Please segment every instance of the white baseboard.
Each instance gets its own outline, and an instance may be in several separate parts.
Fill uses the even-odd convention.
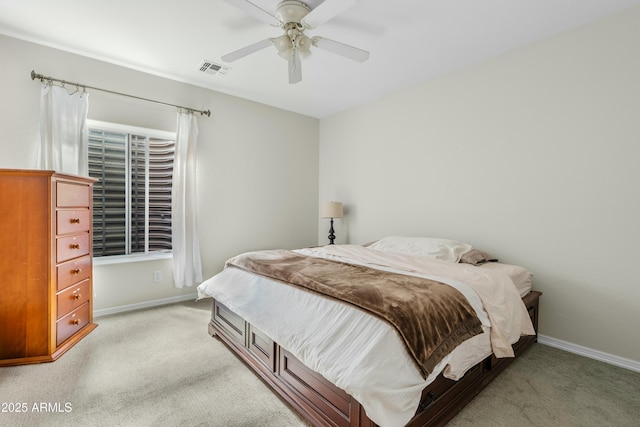
[[[557,348],[569,352],[607,363],[613,365],[637,372],[640,372],[640,361],[637,361],[621,357],[578,345],[543,335],[538,335],[538,343]]]
[[[98,317],[113,314],[126,312],[141,309],[164,305],[169,304],[191,300],[197,300],[197,293],[193,294],[183,295],[179,296],[142,302],[140,303],[125,305],[106,309],[94,310],[94,317]]]

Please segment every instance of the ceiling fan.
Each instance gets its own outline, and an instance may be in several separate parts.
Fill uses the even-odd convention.
[[[304,30],[313,29],[356,4],[356,0],[326,0],[313,9],[301,1],[295,0],[284,0],[277,4],[275,14],[270,13],[249,0],[224,0],[224,1],[244,10],[253,16],[274,26],[278,26],[284,30],[284,34],[279,37],[262,40],[222,56],[221,59],[226,62],[232,62],[270,46],[275,46],[280,56],[288,61],[289,84],[297,83],[302,80],[301,61],[311,53],[311,45],[359,62],[365,62],[369,56],[369,52],[340,42],[318,36],[308,37],[304,34]]]

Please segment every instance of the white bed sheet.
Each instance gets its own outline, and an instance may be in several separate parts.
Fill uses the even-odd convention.
[[[454,286],[467,296],[482,322],[485,332],[466,341],[438,364],[432,374],[425,380],[416,368],[397,332],[385,322],[349,305],[231,267],[202,283],[198,288],[199,298],[211,296],[254,325],[287,350],[307,366],[350,394],[360,402],[371,419],[381,426],[404,426],[415,414],[422,390],[442,372],[449,378],[458,379],[470,368],[492,352],[489,318],[480,299],[470,286],[456,278],[448,278],[436,275],[437,280]],[[348,248],[324,247],[297,251],[306,254],[368,265],[373,268],[423,276],[427,275],[382,265],[378,254],[367,262],[358,260],[362,247]],[[528,330],[517,325],[518,334],[511,334],[509,341],[516,342],[521,333]],[[509,316],[501,313],[500,318]]]

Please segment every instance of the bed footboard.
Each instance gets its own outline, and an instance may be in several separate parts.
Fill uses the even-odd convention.
[[[376,426],[367,416],[359,402],[315,372],[308,368],[258,329],[214,299],[209,327],[210,335],[218,337],[258,374],[275,392],[293,407],[314,426],[371,427]],[[452,418],[502,371],[512,362],[513,358],[496,358],[492,355],[473,367],[458,381],[448,380],[441,375],[423,391],[422,398],[415,416],[409,423],[410,427],[443,425]],[[540,292],[532,291],[523,298],[536,331],[538,323],[538,312]],[[517,357],[537,340],[537,336],[527,336],[522,338],[513,346]]]

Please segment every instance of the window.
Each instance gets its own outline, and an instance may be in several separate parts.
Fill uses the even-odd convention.
[[[175,134],[164,132],[112,124],[89,121],[88,128],[89,176],[99,180],[94,184],[93,195],[93,253],[94,257],[120,255],[146,254],[171,251],[171,194],[175,140]]]

